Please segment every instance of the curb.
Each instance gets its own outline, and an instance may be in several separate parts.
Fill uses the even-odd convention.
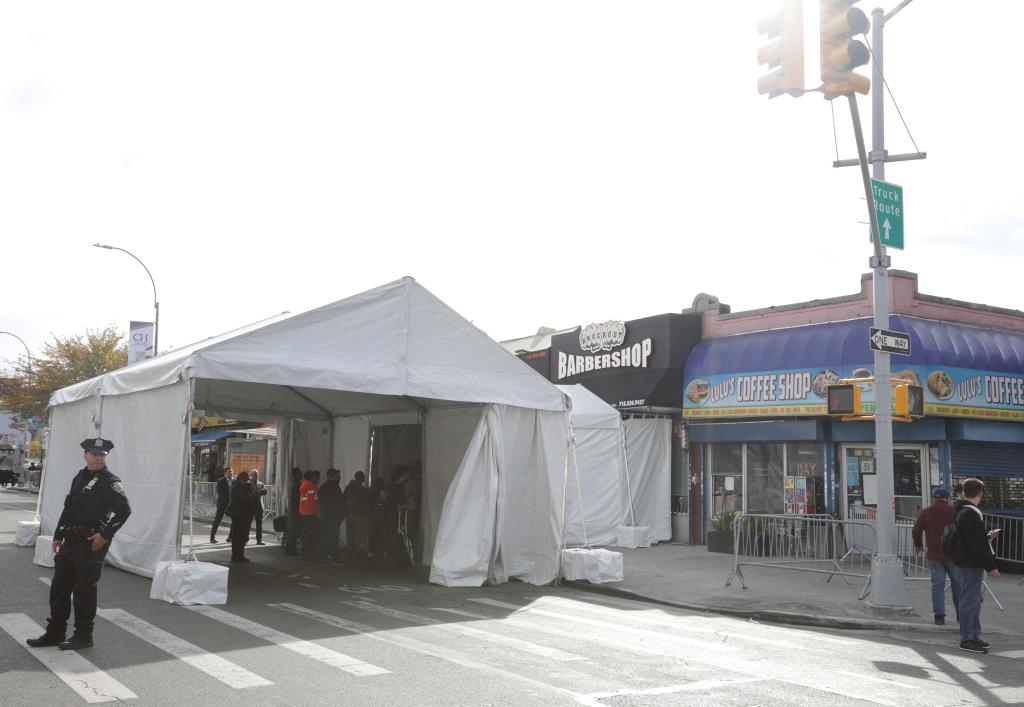
[[[802,614],[777,610],[752,609],[748,610],[652,598],[631,590],[592,584],[584,581],[562,580],[566,585],[582,591],[705,613],[713,613],[765,622],[827,628],[866,630],[875,630],[884,629],[902,631],[915,630],[919,631],[950,632],[955,631],[955,626],[938,626],[931,624],[879,619],[863,619],[812,614]]]
[[[9,490],[38,495],[39,492],[38,489],[18,487],[19,486],[9,486],[4,490]]]

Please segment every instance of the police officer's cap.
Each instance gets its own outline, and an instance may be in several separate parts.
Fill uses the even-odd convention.
[[[113,442],[109,440],[101,438],[88,438],[81,443],[81,447],[87,452],[107,454],[114,446]]]

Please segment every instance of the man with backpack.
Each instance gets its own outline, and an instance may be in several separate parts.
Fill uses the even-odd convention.
[[[1000,575],[990,542],[997,531],[986,532],[983,516],[979,506],[984,493],[984,483],[978,479],[972,478],[963,482],[964,498],[955,503],[956,513],[952,532],[943,534],[944,550],[946,545],[947,535],[951,535],[953,560],[960,572],[962,583],[959,611],[961,640],[960,649],[976,653],[988,653],[989,643],[981,639],[980,614],[985,573],[994,578]]]
[[[932,494],[933,503],[921,511],[912,530],[912,537],[917,552],[922,552],[922,534],[925,541],[927,551],[926,555],[931,578],[933,615],[935,625],[944,625],[946,613],[945,608],[945,582],[947,574],[950,579],[954,609],[959,606],[961,595],[961,583],[960,574],[951,557],[942,550],[941,537],[945,528],[953,522],[956,510],[949,502],[949,492],[943,488],[935,488]]]

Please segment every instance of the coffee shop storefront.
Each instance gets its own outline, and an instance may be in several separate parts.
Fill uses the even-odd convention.
[[[868,346],[869,317],[726,336],[701,341],[688,358],[684,379],[683,416],[688,426],[692,476],[703,519],[691,525],[697,533],[707,529],[709,521],[725,511],[777,513],[833,513],[844,519],[878,503],[874,453],[874,429],[872,423],[831,420],[826,413],[827,387],[843,378],[871,376],[874,356]],[[1024,513],[1024,335],[894,314],[890,328],[911,333],[912,355],[892,357],[892,370],[923,386],[926,417],[911,423],[894,423],[894,489],[897,515],[912,519],[928,501],[932,489],[975,475],[987,482],[986,506],[1001,513]],[[865,409],[873,409],[874,391],[869,383],[861,387]]]

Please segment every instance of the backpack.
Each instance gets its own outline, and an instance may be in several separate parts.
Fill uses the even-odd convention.
[[[957,521],[960,511],[958,511],[954,518],[953,522],[949,523],[943,530],[941,537],[941,548],[943,553],[951,558],[954,555],[958,529]]]

